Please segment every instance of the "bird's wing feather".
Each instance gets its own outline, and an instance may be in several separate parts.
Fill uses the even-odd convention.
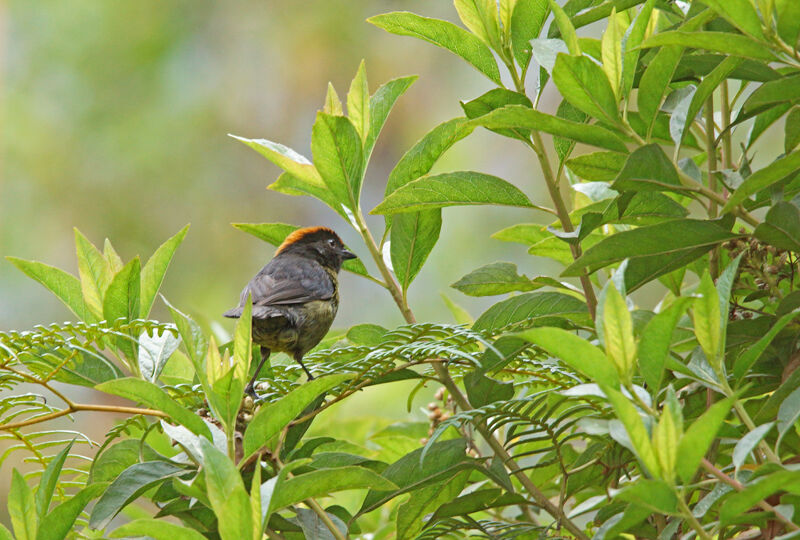
[[[286,264],[269,265],[248,284],[247,291],[242,294],[246,300],[247,292],[252,293],[253,303],[257,306],[262,306],[296,304],[319,300],[328,300],[334,296],[334,285],[330,276],[320,264],[297,264],[293,261],[285,261]]]

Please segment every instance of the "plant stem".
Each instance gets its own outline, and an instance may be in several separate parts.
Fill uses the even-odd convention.
[[[0,431],[9,431],[51,420],[77,412],[84,411],[109,412],[134,415],[138,414],[168,418],[168,415],[159,410],[119,406],[111,406],[88,404],[71,404],[67,409],[32,418],[22,421],[5,424],[0,425]]]
[[[347,540],[347,538],[336,526],[325,511],[312,497],[304,501],[318,516],[328,529],[336,540]]]
[[[727,79],[722,82],[720,87],[721,91],[721,111],[722,121],[721,125],[723,149],[723,167],[726,169],[733,169],[732,140],[730,130],[730,110],[728,86]]]
[[[746,488],[739,482],[718,469],[709,461],[704,457],[701,462],[703,468],[710,474],[739,492],[743,491]],[[774,507],[765,501],[761,500],[757,505],[764,510],[774,514],[780,522],[790,529],[794,531],[800,530],[800,526],[789,520],[784,516]]]
[[[680,493],[676,493],[676,494],[683,516],[697,533],[698,537],[707,540],[712,540],[712,538],[702,525],[694,516],[691,510],[686,503]]]
[[[495,438],[484,422],[478,421],[476,428],[492,449],[494,453],[519,480],[528,493],[532,496],[536,503],[554,518],[579,540],[589,540],[589,537],[540,491],[505,449],[501,442]],[[414,315],[404,299],[400,286],[386,265],[376,244],[359,210],[356,218],[358,229],[388,286],[389,291],[407,323],[412,324],[416,322]],[[436,362],[433,366],[437,376],[462,410],[472,410],[473,408],[449,374],[446,367],[442,363]]]
[[[553,172],[541,135],[538,131],[532,131],[533,142],[529,145],[538,157],[548,191],[555,208],[559,220],[565,232],[574,232],[574,227],[559,188],[558,181]],[[587,274],[584,270],[580,275],[580,280],[591,318],[595,318],[597,301],[592,284]],[[581,255],[581,248],[579,244],[569,244],[573,259],[578,259]]]

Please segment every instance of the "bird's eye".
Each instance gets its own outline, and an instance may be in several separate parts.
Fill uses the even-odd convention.
[[[334,239],[329,239],[328,242],[329,246],[334,247],[336,247],[336,243]]]

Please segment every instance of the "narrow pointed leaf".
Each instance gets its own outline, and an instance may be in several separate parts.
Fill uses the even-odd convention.
[[[6,258],[25,274],[43,285],[54,294],[81,320],[88,322],[97,322],[97,318],[84,300],[81,284],[76,277],[55,267],[34,261],[29,261],[10,256]]]
[[[370,156],[376,141],[390,112],[398,98],[416,81],[417,76],[408,76],[391,80],[378,88],[370,99],[370,129],[364,147],[364,152],[365,160],[368,160]]]
[[[176,234],[163,243],[153,254],[141,270],[141,294],[140,298],[141,304],[139,312],[142,317],[147,317],[149,314],[157,294],[163,282],[164,276],[177,248],[182,242],[188,231],[190,225],[187,225]]]
[[[370,118],[370,97],[366,72],[365,63],[362,59],[357,72],[352,82],[347,97],[347,114],[353,124],[363,143],[365,143],[370,130],[371,123]]]
[[[696,471],[702,458],[706,453],[724,420],[730,412],[733,405],[733,400],[726,398],[714,404],[695,421],[685,432],[678,446],[676,469],[679,476],[685,482],[690,482]]]

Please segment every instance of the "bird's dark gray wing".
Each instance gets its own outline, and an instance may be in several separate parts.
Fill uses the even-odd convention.
[[[333,297],[335,291],[332,279],[322,266],[304,259],[297,260],[293,257],[272,260],[261,272],[255,276],[242,292],[239,307],[226,312],[224,316],[237,317],[241,314],[241,309],[246,301],[248,294],[251,294],[254,307],[260,307],[300,304],[317,300],[328,300]]]

